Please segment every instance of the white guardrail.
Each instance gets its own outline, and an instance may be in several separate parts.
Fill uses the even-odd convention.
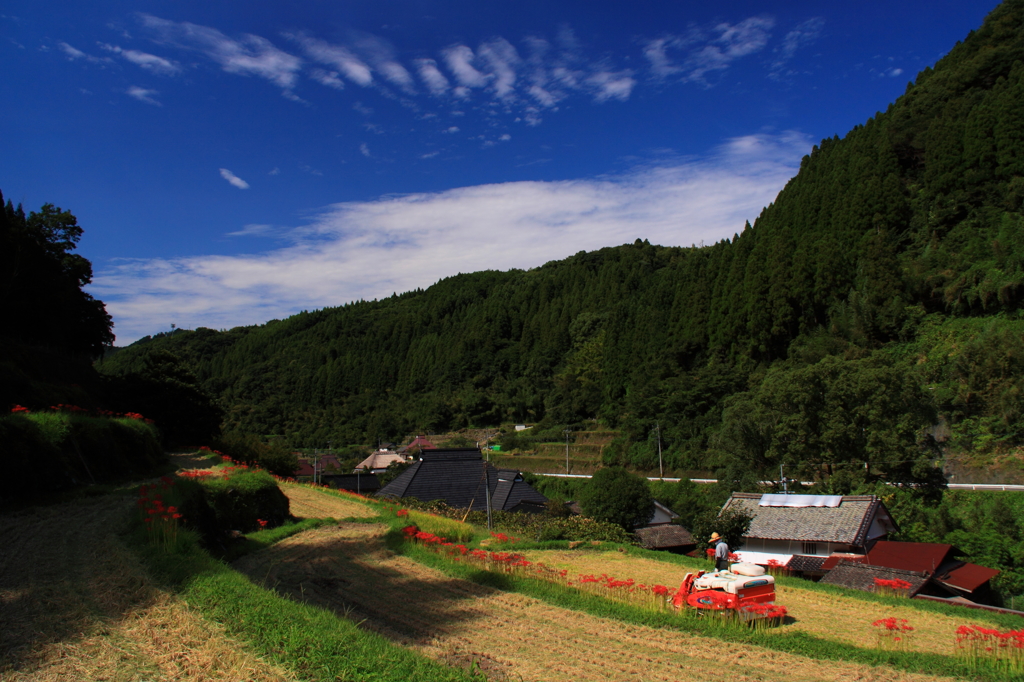
[[[947,488],[952,489],[986,491],[1024,491],[1024,485],[1003,484],[948,483]],[[575,474],[545,473],[538,473],[534,475],[565,478],[591,478],[593,475]],[[711,484],[718,483],[717,479],[700,479],[694,478],[689,480],[694,483]],[[648,477],[648,480],[655,481],[678,482],[683,479],[677,478],[670,478]],[[812,485],[814,482],[800,482],[804,485]],[[769,484],[774,483],[773,481],[763,481],[762,483]]]

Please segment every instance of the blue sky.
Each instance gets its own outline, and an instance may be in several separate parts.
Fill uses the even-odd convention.
[[[0,55],[6,87],[0,123],[5,137],[0,190],[30,211],[49,201],[75,213],[85,231],[79,251],[94,263],[93,292],[114,316],[118,345],[176,326],[228,328],[421,287],[458,272],[533,267],[574,253],[644,239],[670,246],[709,243],[732,236],[772,201],[814,143],[861,123],[904,92],[907,83],[980,24],[996,2],[689,2],[558,2],[306,1],[47,2],[8,0],[0,10]]]

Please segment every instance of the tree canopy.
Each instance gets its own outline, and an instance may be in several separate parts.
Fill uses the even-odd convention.
[[[606,467],[598,470],[593,476],[588,484],[581,489],[578,502],[585,516],[597,520],[617,524],[627,531],[631,531],[648,523],[654,514],[653,499],[646,480],[620,467]]]

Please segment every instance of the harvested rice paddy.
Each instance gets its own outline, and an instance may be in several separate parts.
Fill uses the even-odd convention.
[[[327,608],[433,658],[457,664],[475,663],[493,679],[563,681],[703,680],[721,678],[736,680],[784,679],[788,681],[849,679],[862,680],[924,680],[937,678],[849,663],[820,661],[743,644],[727,644],[711,638],[629,624],[556,607],[530,597],[500,591],[454,578],[389,551],[382,542],[386,527],[360,522],[306,531],[236,562],[233,566],[256,582],[291,598]]]

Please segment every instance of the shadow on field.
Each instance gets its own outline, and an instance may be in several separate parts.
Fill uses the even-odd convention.
[[[5,671],[31,669],[43,658],[43,650],[48,645],[80,639],[90,634],[104,622],[116,622],[132,611],[150,604],[156,596],[154,586],[136,557],[123,545],[117,535],[132,504],[130,499],[118,496],[105,496],[70,503],[31,508],[0,516],[0,630],[0,679]]]
[[[403,644],[426,644],[442,634],[452,634],[469,627],[476,619],[494,617],[492,611],[478,600],[501,593],[496,590],[449,577],[393,553],[384,544],[385,526],[360,523],[343,523],[334,526],[308,531],[234,563],[233,567],[258,584],[293,599],[321,606]]]

